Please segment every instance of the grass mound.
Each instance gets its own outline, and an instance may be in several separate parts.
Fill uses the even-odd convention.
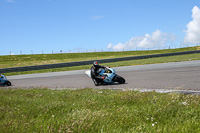
[[[168,53],[176,52],[189,51],[197,50],[197,47],[187,47],[189,48],[170,49],[163,50],[159,50],[139,51],[135,51],[115,52],[105,52],[85,53],[75,53],[55,54],[48,54],[28,55],[14,55],[4,56],[0,56],[0,60],[1,64],[0,63],[0,68],[8,68],[13,67],[30,66],[36,65],[51,64],[62,63],[69,62],[82,61],[91,60],[115,58],[122,57],[134,56],[145,55],[157,54]]]

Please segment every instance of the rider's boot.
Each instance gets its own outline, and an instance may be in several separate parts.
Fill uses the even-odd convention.
[[[93,80],[93,81],[96,87],[97,86],[99,85],[97,81],[94,79]]]

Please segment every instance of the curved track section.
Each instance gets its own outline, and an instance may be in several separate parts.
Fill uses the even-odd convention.
[[[14,76],[10,76],[6,77],[12,82],[12,87],[31,88],[42,87],[42,88],[46,87],[54,89],[69,88],[85,88],[108,89],[143,89],[150,90],[154,89],[167,90],[188,90],[193,91],[200,92],[200,61],[189,61],[185,62],[164,63],[160,64],[142,65],[136,66],[116,67],[115,69],[118,74],[122,76],[126,79],[126,84],[118,85],[111,85],[95,86],[90,78],[85,74],[85,70],[72,71],[60,72],[47,73],[37,74],[22,75]],[[0,86],[4,88],[10,88],[6,87]]]

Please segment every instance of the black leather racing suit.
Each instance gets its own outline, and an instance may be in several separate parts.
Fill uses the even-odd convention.
[[[98,75],[99,73],[98,74],[99,68],[107,68],[104,66],[99,65],[94,67],[93,65],[91,68],[91,77],[93,81],[96,86],[100,84],[102,84],[103,80],[103,76],[100,76]]]

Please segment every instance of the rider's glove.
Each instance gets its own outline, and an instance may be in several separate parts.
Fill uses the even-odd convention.
[[[103,76],[100,78],[103,80],[106,78]]]

